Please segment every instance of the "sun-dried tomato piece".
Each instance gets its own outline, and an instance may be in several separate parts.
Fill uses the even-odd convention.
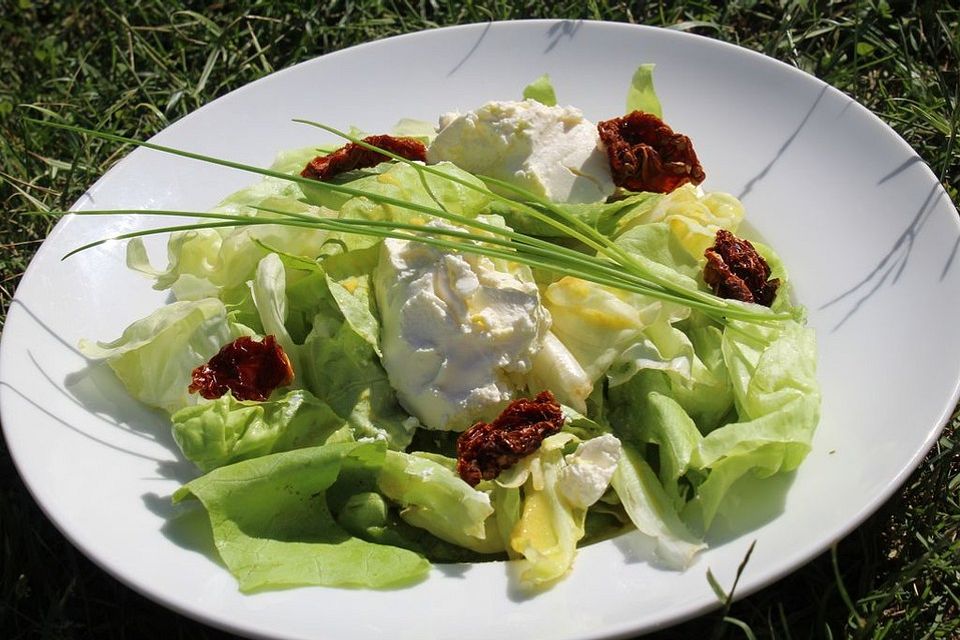
[[[536,451],[545,438],[560,431],[564,422],[562,409],[550,391],[542,391],[533,399],[522,398],[511,402],[492,423],[478,422],[461,434],[457,441],[457,471],[461,478],[473,487],[483,480],[495,479],[500,472],[512,466],[522,458]]]
[[[635,111],[625,116],[598,123],[598,133],[606,148],[613,178],[615,185],[633,191],[668,193],[687,183],[700,184],[705,178],[704,170],[700,164],[690,139],[686,136],[675,132],[657,116],[640,111]]]
[[[738,238],[728,231],[720,228],[716,233],[714,245],[705,251],[707,262],[704,269],[704,280],[712,289],[714,293],[720,297],[771,306],[774,300],[780,283],[779,279],[770,279],[771,269],[749,241]]]
[[[237,400],[265,401],[276,388],[287,385],[293,380],[293,370],[288,357],[272,335],[267,335],[261,342],[248,337],[241,337],[225,346],[205,364],[199,366],[192,371],[192,382],[188,389],[190,393],[199,392],[205,399],[216,399],[230,391]]]
[[[301,173],[301,176],[318,180],[327,180],[338,174],[356,169],[372,167],[389,160],[388,156],[351,142],[330,154],[318,156],[308,163]],[[417,139],[384,135],[375,135],[362,138],[363,142],[380,148],[409,160],[426,162],[426,146]]]

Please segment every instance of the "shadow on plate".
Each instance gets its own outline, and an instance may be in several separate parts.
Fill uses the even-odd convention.
[[[812,116],[819,106],[830,87],[828,85],[824,85],[819,92],[806,112],[802,117],[794,131],[789,135],[770,161],[755,175],[747,181],[738,196],[739,200],[744,200],[758,183],[762,181],[769,173],[772,169],[784,156],[788,150],[809,122]]]
[[[66,358],[84,361],[83,367],[62,377],[52,374],[32,349],[26,350],[26,355],[34,369],[49,387],[46,393],[37,391],[27,393],[7,381],[1,383],[41,412],[65,427],[86,438],[122,453],[156,462],[161,477],[174,477],[163,471],[172,461],[145,454],[106,439],[87,429],[88,424],[102,424],[150,442],[156,442],[176,455],[177,450],[173,441],[166,416],[132,400],[108,367],[90,362],[72,345],[66,341],[30,308],[19,300],[14,300],[10,307],[24,314],[67,352],[62,356],[58,354],[54,357],[59,362]],[[50,391],[95,419],[95,423],[80,423],[75,419],[69,419],[56,413]]]
[[[784,512],[786,496],[796,477],[796,472],[777,474],[761,479],[750,472],[736,481],[722,501],[717,514],[705,538],[709,548],[718,547],[743,537],[775,519]]]
[[[492,25],[492,22],[488,22],[473,45],[464,56],[453,68],[447,73],[447,77],[453,76],[455,74],[468,62],[477,51],[486,37]]]
[[[159,444],[176,456],[175,460],[155,459],[157,463],[156,471],[160,477],[175,480],[182,484],[197,477],[198,471],[194,465],[183,458],[172,436],[169,417],[161,411],[150,408],[133,400],[106,363],[90,362],[83,368],[68,375],[64,382],[65,388],[82,408],[113,426],[149,439]]]
[[[572,41],[583,24],[583,20],[564,20],[551,25],[547,30],[545,36],[547,43],[543,53],[547,54],[555,48],[565,39]],[[470,48],[464,55],[447,73],[447,77],[451,77],[460,71],[473,57],[481,47],[493,25],[492,21],[488,22]]]
[[[818,310],[825,310],[841,303],[848,305],[848,309],[831,330],[837,331],[886,285],[895,285],[904,272],[912,255],[916,239],[941,199],[949,196],[939,182],[933,182],[924,199],[904,230],[894,241],[890,248],[877,261],[857,282],[820,306]],[[960,235],[958,235],[945,259],[944,265],[938,276],[940,281],[944,280],[953,267],[960,244]],[[880,179],[878,186],[916,164],[912,159],[903,163],[891,173]]]
[[[545,54],[551,52],[565,38],[572,41],[583,24],[583,20],[563,20],[551,26],[548,30],[547,35],[549,42],[543,53]]]
[[[185,550],[201,554],[221,567],[226,568],[216,549],[208,515],[198,502],[192,501],[177,505],[172,504],[169,496],[163,496],[153,493],[147,493],[142,496],[144,505],[152,512],[165,520],[160,532],[174,544]]]

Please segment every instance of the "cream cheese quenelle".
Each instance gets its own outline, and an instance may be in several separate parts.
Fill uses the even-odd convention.
[[[548,332],[551,318],[542,305],[536,283],[499,269],[491,259],[475,254],[448,253],[423,243],[388,238],[383,242],[374,281],[377,301],[382,321],[382,363],[401,404],[428,429],[462,431],[479,419],[492,419],[526,384],[526,378]],[[432,221],[429,226],[447,226]]]
[[[383,244],[376,277],[376,293],[384,329],[382,363],[402,405],[428,429],[462,431],[478,420],[489,420],[520,393],[545,388],[552,389],[563,402],[582,412],[593,384],[565,346],[550,331],[550,316],[532,279],[498,269],[489,258],[466,254],[448,254],[423,244],[387,239]],[[466,114],[452,113],[441,116],[439,132],[427,150],[427,163],[450,162],[472,173],[497,178],[555,202],[582,203],[602,202],[615,191],[606,153],[600,142],[597,127],[576,108],[544,105],[533,100],[490,102]]]
[[[616,191],[607,156],[601,144],[596,125],[585,118],[580,110],[572,107],[548,106],[533,100],[518,101],[495,101],[463,114],[449,113],[441,117],[438,135],[427,150],[428,163],[449,161],[469,172],[502,180],[554,202],[579,204],[601,202]],[[501,189],[504,195],[513,195]]]

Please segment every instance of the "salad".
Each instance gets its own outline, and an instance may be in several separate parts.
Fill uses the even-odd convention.
[[[634,529],[653,539],[660,562],[681,570],[693,561],[735,481],[747,474],[766,476],[795,469],[807,454],[819,414],[815,339],[790,295],[789,275],[771,247],[736,236],[745,211],[735,197],[701,190],[704,174],[690,140],[664,124],[649,65],[642,65],[629,86],[625,113],[594,125],[575,108],[559,106],[546,75],[524,89],[523,100],[496,102],[440,117],[440,126],[403,120],[391,134],[338,133],[348,144],[283,152],[261,179],[169,236],[167,266],[152,266],[138,233],[128,234],[127,264],[171,294],[171,303],[134,322],[114,342],[82,342],[84,354],[109,366],[135,399],[169,413],[175,441],[199,472],[172,500],[206,509],[219,556],[245,592],[304,585],[387,588],[424,580],[432,563],[512,560],[520,586],[535,590],[552,586],[572,569],[578,547]]]

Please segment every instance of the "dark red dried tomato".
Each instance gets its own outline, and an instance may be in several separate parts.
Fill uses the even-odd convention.
[[[550,391],[542,391],[533,399],[519,399],[511,402],[492,423],[478,422],[460,435],[457,441],[457,471],[461,478],[473,487],[483,480],[490,480],[497,477],[501,471],[511,467],[522,458],[536,451],[545,438],[560,431],[564,422],[562,409]]]
[[[320,180],[327,180],[338,174],[355,169],[372,167],[389,160],[387,156],[352,142],[329,154],[315,157],[301,172],[302,177]],[[426,146],[417,139],[384,135],[375,135],[362,138],[363,142],[380,148],[409,160],[426,162]]]
[[[769,266],[749,241],[737,238],[729,231],[722,229],[716,232],[715,245],[704,251],[707,262],[704,269],[704,280],[712,289],[714,293],[720,297],[771,306],[775,298],[780,283],[779,279],[770,279],[771,272]]]
[[[700,184],[706,177],[688,136],[676,133],[657,116],[639,110],[622,117],[600,122],[598,126],[599,135],[606,148],[614,182],[617,186],[633,191],[668,193],[687,183]]]
[[[206,363],[194,369],[192,373],[192,382],[188,388],[190,393],[199,392],[205,399],[216,399],[230,391],[237,400],[265,401],[276,388],[290,384],[294,374],[288,357],[272,335],[267,335],[261,342],[248,337],[241,337],[224,347]]]

